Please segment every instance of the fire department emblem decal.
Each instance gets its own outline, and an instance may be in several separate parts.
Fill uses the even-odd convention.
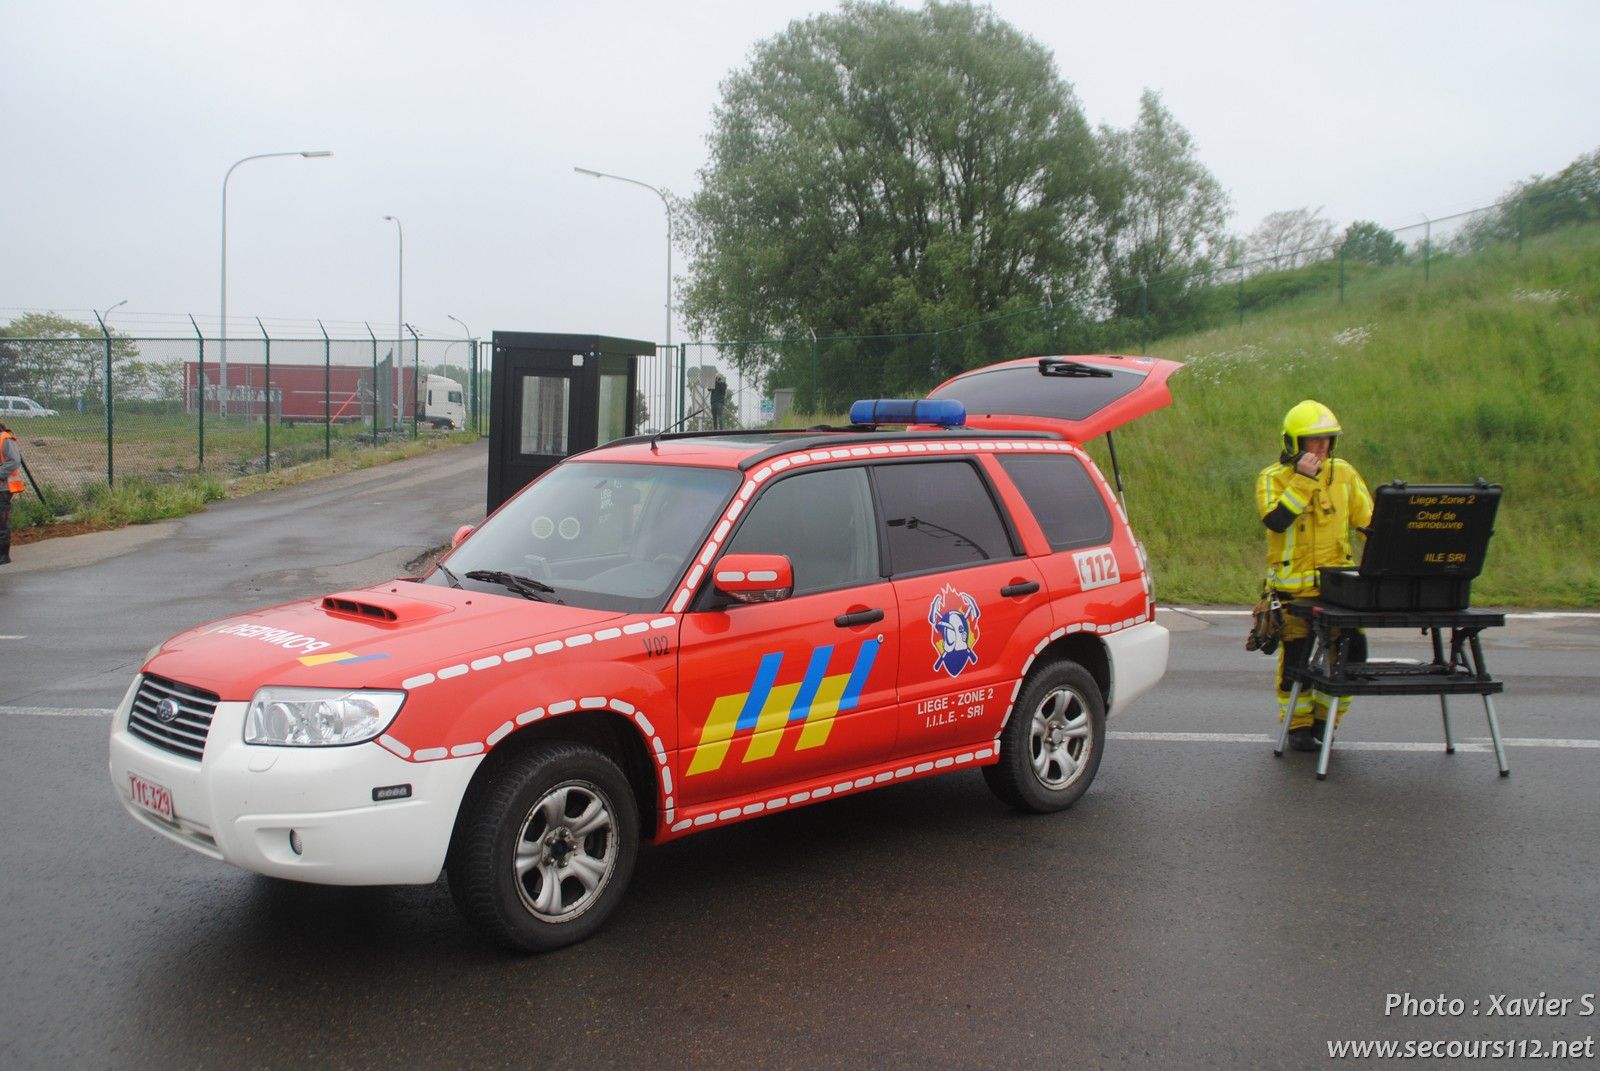
[[[976,651],[979,635],[978,621],[981,611],[972,596],[946,585],[931,602],[928,620],[932,630],[931,641],[938,655],[933,666],[934,670],[942,670],[953,678],[959,676],[967,667],[976,663],[978,659]]]

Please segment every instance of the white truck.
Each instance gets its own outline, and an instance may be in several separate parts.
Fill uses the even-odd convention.
[[[463,386],[456,381],[439,375],[429,374],[425,378],[424,388],[421,394],[418,416],[420,421],[442,430],[461,430],[467,425]]]

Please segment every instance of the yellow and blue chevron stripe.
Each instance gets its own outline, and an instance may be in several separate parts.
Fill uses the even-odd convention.
[[[862,644],[850,671],[831,675],[826,672],[835,648],[832,644],[814,649],[803,678],[796,683],[776,685],[783,659],[782,651],[763,654],[750,690],[716,698],[685,776],[720,770],[737,736],[747,740],[744,763],[767,759],[776,753],[786,727],[795,722],[803,722],[794,750],[799,751],[821,746],[828,738],[835,715],[857,707],[881,643],[873,639]]]

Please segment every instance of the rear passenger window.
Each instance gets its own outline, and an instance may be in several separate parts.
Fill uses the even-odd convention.
[[[1078,457],[1063,454],[1033,456],[1011,455],[998,458],[1000,465],[1013,480],[1044,533],[1052,549],[1057,551],[1104,544],[1110,540],[1112,532],[1111,518],[1095,481]]]
[[[892,573],[899,576],[1011,557],[1015,554],[1006,526],[974,465],[955,461],[882,465],[872,469],[887,529]]]

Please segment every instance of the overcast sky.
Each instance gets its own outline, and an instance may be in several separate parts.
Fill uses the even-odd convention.
[[[661,340],[665,329],[667,239],[662,204],[649,190],[574,174],[575,165],[617,173],[687,196],[695,190],[722,78],[747,64],[754,44],[831,5],[800,0],[520,0],[272,0],[0,0],[0,324],[27,310],[52,309],[83,316],[127,298],[111,324],[133,334],[175,329],[191,312],[209,333],[218,319],[223,178],[236,159],[257,153],[330,149],[332,158],[252,160],[228,183],[228,317],[240,329],[260,315],[274,334],[314,334],[318,317],[336,334],[394,331],[397,291],[397,215],[404,228],[404,317],[426,335],[459,335],[453,314],[483,338],[495,330],[571,331]],[[1553,172],[1600,144],[1600,4],[1597,0],[1273,2],[995,0],[997,14],[1050,49],[1092,124],[1131,125],[1142,89],[1155,88],[1233,200],[1232,231],[1246,234],[1271,210],[1318,206],[1339,226],[1361,218],[1398,228],[1492,202],[1516,180]]]

